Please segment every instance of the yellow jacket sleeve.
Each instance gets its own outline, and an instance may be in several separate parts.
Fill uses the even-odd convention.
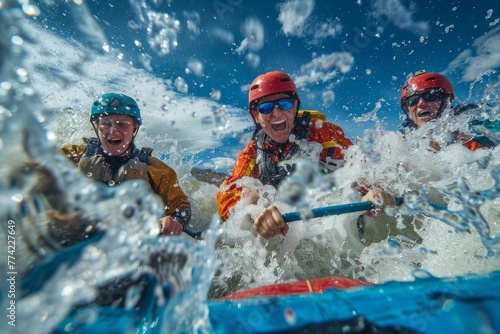
[[[69,144],[71,145],[66,145],[60,148],[60,149],[64,155],[65,154],[68,159],[69,159],[76,164],[77,166],[79,162],[81,157],[85,152],[87,147],[85,144],[79,145]]]
[[[160,160],[154,157],[151,157],[148,167],[148,174],[153,191],[160,196],[165,206],[165,214],[168,216],[177,212],[180,207],[186,207],[190,208],[190,203],[181,188],[178,181],[176,173],[174,170]]]

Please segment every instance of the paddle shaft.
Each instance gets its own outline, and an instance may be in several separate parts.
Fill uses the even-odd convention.
[[[373,204],[368,201],[363,202],[357,202],[332,206],[330,206],[312,209],[312,218],[316,218],[335,215],[339,215],[347,213],[370,210],[374,208]],[[304,220],[301,216],[300,212],[290,212],[282,214],[283,220],[287,223],[295,221]],[[449,211],[446,207],[433,203],[429,203],[430,206],[438,210],[445,211],[443,210]],[[396,197],[395,199],[397,205],[401,205],[404,201],[403,197]]]
[[[346,204],[316,208],[311,210],[313,215],[312,218],[316,218],[334,215],[339,215],[347,213],[370,210],[373,209],[373,204],[368,201],[363,202],[358,202]],[[291,212],[282,214],[285,223],[302,220],[304,219],[301,216],[300,212]]]

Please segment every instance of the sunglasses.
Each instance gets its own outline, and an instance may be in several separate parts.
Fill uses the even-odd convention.
[[[448,96],[449,95],[445,92],[440,90],[432,90],[419,94],[413,95],[405,99],[404,103],[403,101],[403,106],[407,108],[410,107],[415,106],[419,102],[420,98],[427,102],[432,102],[441,101],[445,100]]]
[[[291,110],[294,104],[295,100],[291,98],[284,98],[279,100],[263,102],[257,105],[257,110],[262,114],[267,114],[271,113],[276,105],[280,110],[287,111]]]

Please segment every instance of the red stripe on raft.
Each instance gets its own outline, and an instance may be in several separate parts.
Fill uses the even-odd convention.
[[[372,283],[348,278],[334,277],[326,277],[322,278],[317,278],[313,279],[288,283],[281,283],[260,287],[250,289],[228,295],[221,299],[241,299],[253,297],[264,296],[291,295],[289,294],[319,293],[329,288],[344,289],[360,286],[369,286],[374,284]]]

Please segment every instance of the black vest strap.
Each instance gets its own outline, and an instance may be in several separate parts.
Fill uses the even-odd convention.
[[[86,143],[87,147],[85,154],[88,156],[92,156],[98,154],[103,154],[102,149],[98,138],[84,138],[84,142]],[[138,157],[140,161],[144,163],[149,164],[153,149],[148,147],[144,147],[139,151],[135,150],[135,153],[127,158],[126,160],[131,158]]]
[[[139,160],[144,163],[149,164],[150,159],[152,154],[153,149],[148,147],[143,147],[138,155]]]
[[[303,139],[307,139],[310,120],[311,120],[311,113],[306,111],[302,115],[302,117],[297,117],[295,121],[296,125],[295,125],[293,133],[295,134],[297,139],[301,140]]]
[[[92,156],[96,154],[101,151],[100,146],[100,142],[98,138],[84,138],[84,142],[85,142],[87,146],[86,153],[88,156]]]

